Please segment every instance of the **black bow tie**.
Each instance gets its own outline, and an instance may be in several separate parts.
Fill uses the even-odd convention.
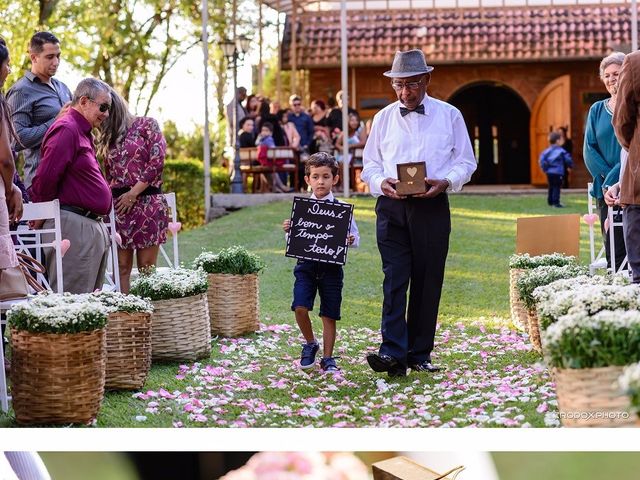
[[[410,110],[404,107],[400,107],[400,112],[403,117],[410,113],[411,112],[415,112],[419,114],[425,114],[425,109],[423,104],[419,104],[414,110]]]

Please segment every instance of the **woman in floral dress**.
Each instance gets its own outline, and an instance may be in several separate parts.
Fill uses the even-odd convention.
[[[156,264],[160,244],[165,243],[168,224],[168,205],[161,190],[163,169],[166,149],[166,142],[156,120],[148,117],[136,117],[129,112],[127,102],[113,89],[111,93],[112,101],[109,117],[101,125],[97,140],[97,151],[104,160],[106,178],[112,190],[116,216],[116,230],[121,238],[118,253],[121,289],[124,294],[129,292],[134,253],[139,271],[152,268]]]

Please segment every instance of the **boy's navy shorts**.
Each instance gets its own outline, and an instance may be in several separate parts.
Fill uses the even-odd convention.
[[[299,260],[294,269],[295,283],[294,281],[292,311],[297,307],[305,307],[311,312],[317,291],[320,297],[320,306],[319,315],[336,320],[340,319],[340,313],[344,273],[341,265],[305,260]]]

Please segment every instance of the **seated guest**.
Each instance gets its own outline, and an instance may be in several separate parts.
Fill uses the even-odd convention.
[[[41,160],[31,186],[30,194],[33,201],[42,202],[59,199],[61,206],[60,215],[62,238],[70,240],[70,247],[62,259],[64,291],[74,293],[88,293],[102,287],[110,243],[107,230],[101,219],[111,211],[112,195],[108,184],[103,176],[96,158],[91,133],[92,128],[98,128],[109,115],[111,104],[110,86],[96,78],[86,78],[78,84],[68,111],[57,119],[48,130],[43,140]],[[55,256],[53,250],[45,253],[47,270],[53,291],[57,289]],[[46,220],[44,228],[53,228],[53,220]],[[41,228],[43,221],[36,221],[33,228]]]
[[[263,98],[260,105],[258,117],[256,119],[256,126],[255,130],[259,135],[262,130],[262,125],[266,122],[270,123],[271,125],[272,136],[276,146],[284,146],[285,144],[284,133],[275,114],[271,112],[273,107],[268,98]]]
[[[311,117],[315,128],[320,127],[327,127],[328,123],[327,118],[327,110],[325,102],[319,99],[312,101],[310,107]]]
[[[335,143],[337,136],[342,132],[342,118],[343,98],[343,94],[342,90],[337,92],[335,99],[336,99],[336,106],[330,110],[327,116],[327,125],[331,134],[332,138]],[[358,112],[354,109],[348,106],[348,114],[357,113]]]
[[[290,115],[291,111],[288,109],[282,109],[277,113],[277,117],[281,127],[283,129],[286,145],[294,148],[297,150],[300,146],[301,137],[297,130],[296,126],[290,119]]]
[[[350,150],[349,157],[349,163],[351,160],[352,155],[351,150],[358,147],[364,147],[367,137],[365,126],[361,121],[359,115],[356,113],[349,114],[348,131],[348,136],[347,141]],[[341,132],[336,139],[336,158],[339,163],[342,163],[343,158],[343,140],[344,136],[342,132]]]
[[[261,128],[261,132],[256,142],[258,149],[258,161],[264,166],[273,166],[273,160],[268,158],[267,149],[276,147],[273,137],[273,125],[269,122],[264,122]],[[267,176],[274,192],[282,193],[291,191],[284,184],[278,174],[269,174]]]
[[[293,94],[289,99],[290,105],[290,112],[288,116],[289,121],[294,124],[300,137],[299,146],[301,150],[308,152],[311,143],[314,135],[314,123],[310,115],[303,110],[301,98],[297,95]]]
[[[254,119],[250,117],[244,117],[240,122],[240,130],[238,138],[238,144],[239,148],[250,148],[255,146],[254,123]]]
[[[263,97],[256,95],[252,94],[247,97],[246,104],[246,108],[247,116],[254,119],[258,116],[259,112],[260,104]]]

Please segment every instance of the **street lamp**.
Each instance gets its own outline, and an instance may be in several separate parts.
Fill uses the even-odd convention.
[[[221,44],[222,51],[228,62],[232,64],[233,80],[233,90],[234,94],[233,101],[232,118],[227,120],[232,122],[232,137],[231,141],[234,153],[234,172],[231,181],[231,193],[243,193],[241,172],[240,171],[240,162],[238,146],[238,138],[237,131],[238,127],[237,110],[237,71],[238,63],[242,61],[250,46],[251,40],[243,35],[235,39],[225,39]]]

